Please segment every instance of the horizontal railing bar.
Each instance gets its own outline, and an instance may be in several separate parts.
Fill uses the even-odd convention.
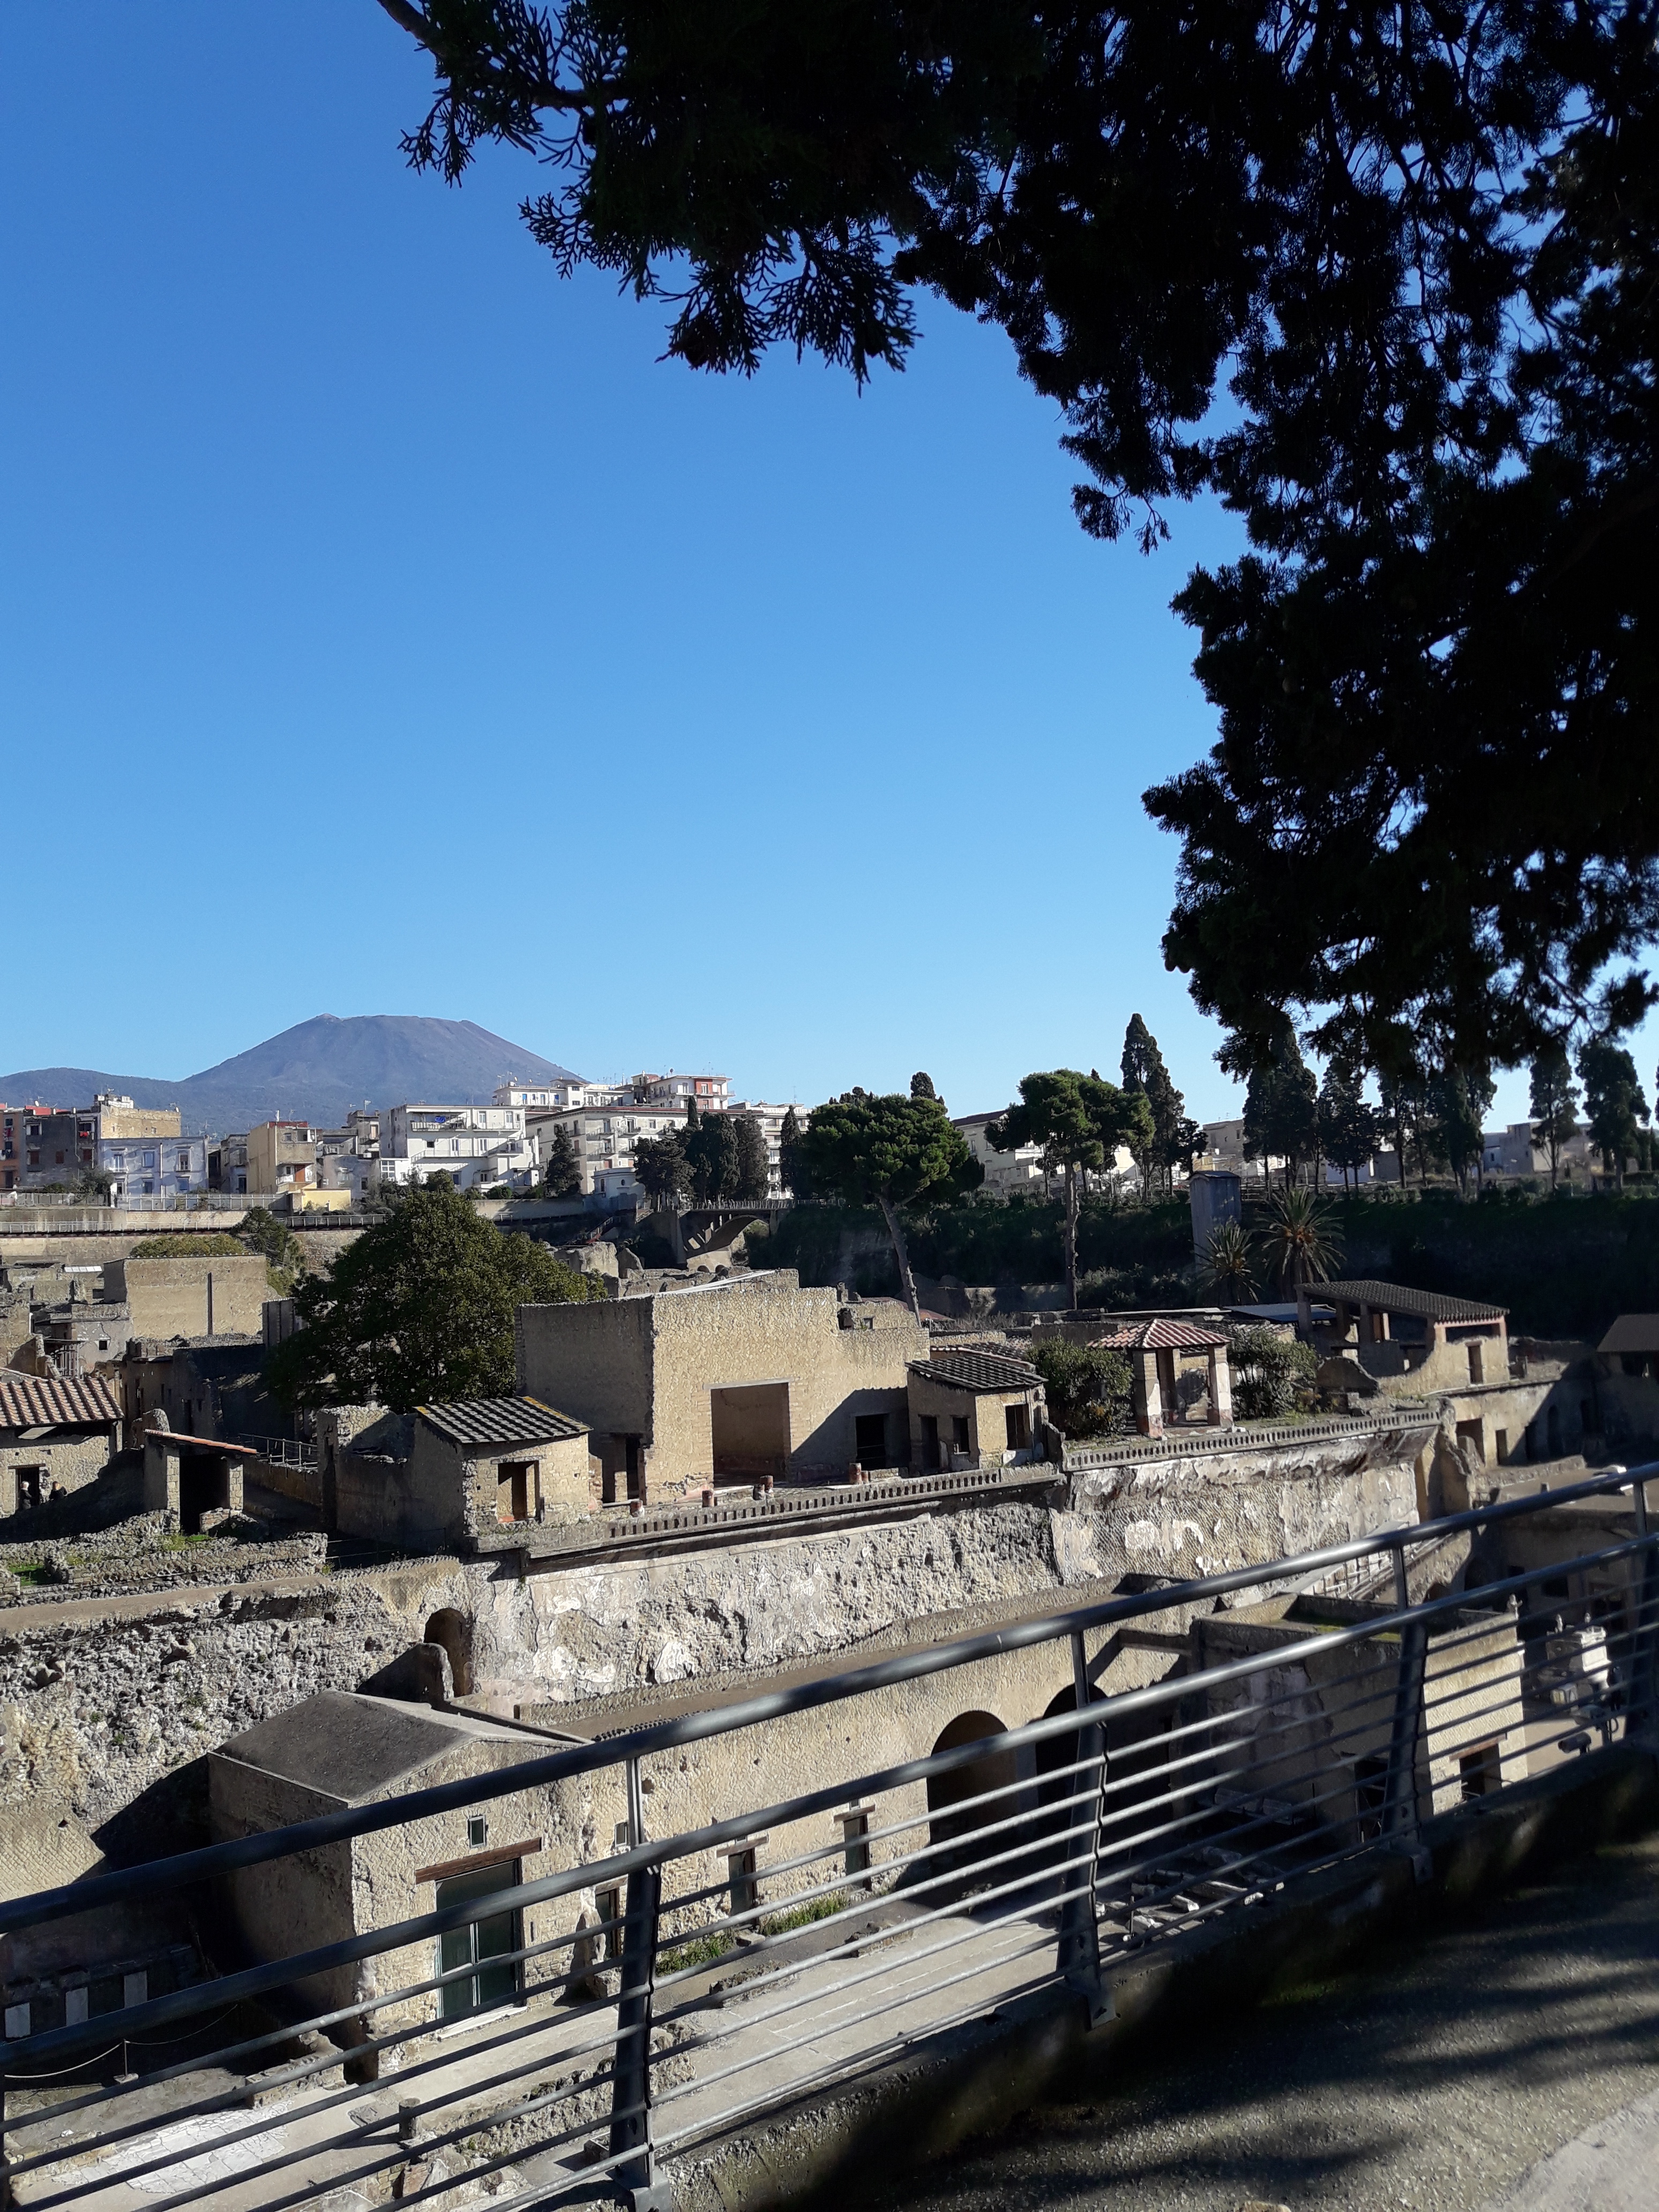
[[[1292,1557],[1112,1599],[891,1656],[860,1668],[640,1729],[490,1772],[245,1837],[26,1898],[0,1901],[0,1933],[248,1866],[656,1753],[1099,1627],[1381,1553],[1540,1510],[1540,1498],[1528,1497],[1366,1536]],[[1621,1468],[1547,1493],[1550,1510],[1574,1499],[1607,1494],[1659,1474],[1657,1462],[1633,1471]],[[1406,1613],[1433,1613],[1437,1600]],[[1486,1584],[1484,1595],[1507,1585]]]
[[[201,2071],[207,2063],[226,2069],[231,2061],[351,2020],[360,2019],[477,1973],[476,1963],[453,1968],[381,1995],[362,1997],[331,2010],[299,2021],[214,2052],[200,2054],[142,2075],[143,2087]],[[260,2075],[262,2089],[287,2087],[349,2058],[389,2048],[430,2032],[431,2022],[311,2057]],[[568,1931],[516,1951],[498,1955],[498,1964],[526,1961],[599,1932],[592,1929]],[[130,2093],[123,2086],[106,2086],[83,2097],[52,2106],[53,2119],[119,2100]],[[234,2087],[197,2105],[169,2109],[173,2118],[183,2118],[237,2105],[246,2091]],[[567,1986],[579,1977],[574,1969],[537,1985],[538,1991]],[[573,2020],[603,2008],[605,2000],[566,2008],[565,2018]],[[0,2172],[16,2172],[41,2160],[0,2160]],[[122,2140],[119,2132],[88,2139],[100,2143]],[[599,1923],[599,1929],[620,1929],[622,1921]]]
[[[892,1947],[901,1940],[964,1917],[961,1900],[950,1900],[872,1936],[854,1936],[805,1960],[777,1966],[744,1985],[752,1994],[776,1987],[798,1977],[805,1967],[848,1963],[865,1954],[884,1950],[890,1965]],[[1047,1886],[1089,1864],[1093,1853],[1086,1851],[1031,1875],[975,1893],[979,1903],[1030,1892],[1039,1879]],[[812,1994],[823,1997],[862,1982],[884,1970],[879,1960],[875,1967],[817,1988]],[[707,2010],[707,1999],[691,1999],[659,2014],[659,2025]],[[1018,1919],[1053,1911],[1061,1897],[1047,1893],[1012,1918]],[[925,1959],[972,1936],[972,1928],[943,1944],[905,1954],[910,1959]],[[776,2011],[757,2015],[762,2022],[778,2015]],[[1079,1897],[1088,1893],[1085,1888],[1064,1893]],[[951,1879],[961,1880],[960,1870]]]
[[[768,2009],[750,2014],[744,2027],[767,2027],[801,2008],[883,1978],[896,1963],[890,1956],[874,1961],[867,1969],[794,1994]],[[971,1923],[926,1950],[908,1955],[905,1964],[941,1957],[994,1929],[1028,1925],[1036,1916],[1029,1911]],[[849,2027],[932,1994],[937,1988],[994,1970],[1000,1960],[981,1960],[946,1982],[915,1985],[835,2026]],[[774,2049],[755,2049],[727,2067],[657,2092],[655,2100],[659,2106],[775,2057]],[[692,2045],[698,2050],[710,2048],[720,2038],[707,2036]],[[1036,1944],[1006,1956],[1017,1959],[1038,1948]],[[1067,1892],[1067,1898],[1085,1898],[1086,1889]],[[803,2045],[818,2039],[815,2035],[798,2038]],[[1053,1940],[1044,1932],[1042,1948]],[[827,2026],[818,2035],[833,2031]]]
[[[849,1788],[862,1795],[894,1788],[974,1762],[993,1744],[1004,1751],[1076,1732],[1080,1723],[1074,1709],[847,1783],[659,1842],[649,1843],[495,1896],[513,1895],[520,1905],[544,1902],[647,1865],[690,1856],[717,1844],[846,1803]],[[125,2033],[204,2010],[209,2004],[280,1987],[334,1966],[378,1954],[480,1917],[480,1899],[473,1900],[247,1971],[154,2001],[127,2014]],[[1204,1686],[1215,1686],[1261,1672],[1270,1655],[1257,1653],[1192,1676],[1173,1677],[1083,1709],[1102,1721],[1178,1702]],[[1462,1594],[1455,1594],[1302,1639],[1294,1647],[1298,1662],[1468,1608]],[[92,2023],[0,2045],[0,2064],[87,2046],[112,2031],[122,2014],[110,2014]],[[1579,1558],[1575,1565],[1607,1564],[1659,1546],[1659,1530]],[[84,1910],[100,1881],[89,1881],[70,1890],[41,1893],[54,1908]],[[1490,1601],[1530,1584],[1546,1570],[1480,1585],[1483,1599]],[[410,1819],[440,1790],[389,1802]],[[0,1929],[18,1924],[17,1912],[37,1900],[25,1899],[0,1906]],[[136,1870],[141,1875],[196,1863],[210,1854],[196,1853]],[[331,1815],[281,1832],[293,1838],[343,1816]],[[558,1760],[496,1771],[521,1778]],[[125,1875],[100,1878],[119,1887]]]
[[[694,1930],[671,1939],[676,1944],[727,1926],[734,1928],[786,1908],[799,1906],[817,1894],[830,1893],[848,1883],[890,1871],[904,1855],[896,1856],[872,1864],[864,1873],[820,1886],[820,1889],[785,1893],[785,1899],[757,1903],[740,1914],[697,1924]],[[1011,1796],[1024,1796],[1056,1777],[1042,1776],[996,1785],[990,1790],[941,1807],[921,1811],[889,1829],[871,1832],[859,1840],[867,1844],[895,1832],[932,1823],[942,1815],[955,1820],[971,1810]],[[754,1881],[777,1880],[783,1873],[817,1857],[842,1852],[845,1844],[833,1842],[818,1847],[803,1858],[757,1868]],[[704,1886],[679,1898],[664,1901],[662,1911],[682,1911],[728,1889],[729,1881]],[[998,1827],[1042,1817],[1050,1811],[1085,1800],[1069,1798],[1021,1809]],[[975,1824],[975,1833],[987,1834],[997,1832],[990,1824]],[[767,1942],[787,1941],[798,1930],[762,1939]],[[1099,1765],[1099,1758],[1065,1771],[1079,1773],[1086,1765]],[[1092,1789],[1084,1796],[1092,1797]]]
[[[814,1954],[811,1959],[785,1962],[770,1973],[755,1976],[750,1987],[759,1987],[770,1979],[784,1979],[842,1954],[870,1949],[957,1913],[957,1905],[946,1902],[872,1936],[848,1936],[844,1944]],[[1030,1838],[1013,1850],[994,1855],[974,1853],[969,1864],[974,1871],[1007,1864],[1014,1859],[1053,1851],[1068,1837],[1073,1838],[1080,1832],[1075,1827]],[[1085,1863],[1092,1850],[1082,1858],[1053,1862],[1039,1866],[1008,1887],[1011,1893],[1057,1879],[1068,1867]],[[969,1870],[965,1866],[952,1866],[903,1890],[906,1902],[945,1886],[959,1887]],[[659,1993],[708,1969],[701,1966],[675,1970],[653,1980],[653,1987]],[[955,1847],[933,1844],[909,1856],[911,1863],[927,1860]],[[787,1936],[772,1939],[738,1954],[740,1959],[789,1941]],[[975,1838],[999,1832],[987,1826],[969,1832]],[[1000,1827],[1024,1825],[1030,1816],[1022,1816],[1015,1821],[999,1824]]]
[[[895,2053],[919,2041],[919,2033],[904,2031],[843,2061],[835,2062],[811,2075],[792,2080],[787,2093],[793,2100],[835,2081],[851,2079],[884,2063]],[[746,2099],[712,2115],[705,2115],[656,2139],[658,2150],[678,2149],[714,2136],[750,2113],[763,2109],[769,2100],[763,2097]],[[925,2033],[930,2039],[981,2015],[982,2007],[973,2005],[928,2022]],[[1007,2004],[1052,1984],[1058,1976],[1051,1970],[999,1994],[998,2005]]]
[[[412,2023],[391,2033],[317,2056],[272,2079],[266,2075],[258,2083],[262,2093],[278,2087],[289,2087],[317,2072],[365,2058],[428,2036],[447,2023],[441,2018]],[[468,2056],[475,2058],[549,2030],[546,2014],[539,2013],[471,2046]],[[246,2084],[199,2101],[167,2109],[167,2124],[241,2106],[247,2094]],[[76,2141],[75,2155],[87,2155],[142,2134],[156,2124],[152,2117]],[[337,2018],[358,2018],[441,1985],[436,1979],[344,2008]],[[400,2083],[455,2063],[453,2055],[439,2052],[399,2069]],[[15,2174],[55,2161],[62,2151],[49,2150],[0,2163],[0,2172]],[[561,2017],[567,2024],[615,2008],[615,2000],[601,1999],[564,2009]],[[614,2031],[597,2041],[558,2053],[562,2065],[612,2047]],[[313,2112],[363,2094],[363,2085],[348,2085],[341,2095],[310,2106]],[[441,1978],[445,1982],[475,1977],[478,1970],[476,1960]],[[54,2123],[83,2104],[56,2106],[41,2117]],[[568,1984],[569,1977],[538,1985],[535,1996]],[[143,2075],[136,2086],[147,2088],[167,2075]],[[502,1954],[490,1962],[505,1966],[524,1954]],[[222,2066],[229,2053],[209,2054],[212,2063]],[[285,2031],[286,2039],[309,2030],[303,2026]],[[189,2070],[200,2070],[206,2060],[202,2057],[191,2063]],[[255,2123],[244,2133],[262,2133],[263,2126]],[[125,2087],[111,2093],[117,2097],[131,2094]],[[33,2116],[17,2131],[33,2124]]]

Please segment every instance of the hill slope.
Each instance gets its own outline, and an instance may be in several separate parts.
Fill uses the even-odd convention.
[[[185,1132],[240,1130],[276,1116],[337,1126],[353,1106],[381,1106],[422,1099],[440,1103],[484,1102],[509,1072],[527,1081],[549,1082],[570,1077],[571,1072],[469,1022],[383,1015],[341,1018],[323,1014],[210,1068],[178,1081],[83,1068],[36,1068],[0,1074],[0,1099],[14,1104],[40,1100],[65,1106],[88,1105],[98,1090],[129,1094],[139,1106],[179,1105]]]

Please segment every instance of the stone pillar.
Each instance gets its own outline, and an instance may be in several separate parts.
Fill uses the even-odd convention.
[[[227,1510],[240,1514],[244,1509],[244,1461],[240,1455],[225,1454],[222,1461],[222,1472],[221,1487],[222,1503]]]
[[[143,1503],[146,1512],[169,1510],[177,1519],[181,1510],[179,1455],[162,1434],[150,1429],[145,1435],[143,1471]]]
[[[1145,1350],[1133,1355],[1135,1368],[1133,1405],[1137,1429],[1143,1434],[1157,1437],[1164,1433],[1164,1408],[1159,1382],[1158,1356],[1155,1351]]]
[[[1231,1426],[1233,1423],[1230,1369],[1226,1347],[1212,1346],[1208,1352],[1209,1424],[1213,1426]]]

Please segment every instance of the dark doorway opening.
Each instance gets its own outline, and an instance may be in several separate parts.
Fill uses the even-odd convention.
[[[179,1486],[180,1527],[183,1534],[200,1534],[204,1513],[225,1503],[225,1484],[222,1462],[217,1455],[186,1450],[180,1455]]]
[[[21,1466],[16,1470],[18,1485],[17,1499],[18,1510],[22,1510],[39,1506],[42,1501],[45,1490],[46,1469],[40,1466]]]
[[[951,1876],[928,1893],[934,1903],[994,1884],[1004,1876],[1000,1867],[978,1871],[983,1862],[1015,1845],[1018,1838],[1012,1830],[988,1835],[982,1832],[1013,1817],[1018,1809],[1016,1758],[1012,1749],[997,1747],[996,1739],[1006,1734],[1005,1724],[990,1711],[970,1711],[957,1717],[941,1732],[933,1748],[938,1753],[984,1741],[986,1747],[979,1757],[927,1779],[930,1851],[923,1870],[928,1877]]]
[[[536,1514],[538,1463],[533,1461],[501,1462],[496,1469],[496,1516],[498,1522],[509,1523],[533,1519]]]
[[[522,1962],[503,1955],[521,1948],[521,1914],[514,1908],[495,1911],[444,1933],[440,1939],[440,1969],[444,1972],[471,1965],[477,1971],[444,1984],[441,1995],[442,2016],[447,2019],[461,2017],[510,2002],[520,1994]],[[515,1860],[484,1868],[437,1883],[435,1902],[438,1910],[476,1898],[495,1895],[521,1881],[521,1863]]]
[[[783,1477],[787,1472],[790,1446],[788,1389],[787,1382],[738,1387],[721,1386],[710,1392],[712,1468],[716,1478]]]
[[[448,1656],[454,1690],[458,1695],[471,1692],[471,1686],[467,1621],[457,1608],[443,1608],[428,1619],[423,1632],[423,1641],[439,1645]]]
[[[863,1468],[884,1468],[890,1464],[887,1441],[888,1421],[885,1413],[878,1413],[855,1416],[855,1453],[858,1463]]]

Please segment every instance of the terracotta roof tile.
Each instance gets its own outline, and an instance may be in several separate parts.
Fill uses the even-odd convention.
[[[64,1380],[9,1370],[0,1371],[0,1429],[57,1425],[105,1425],[122,1419],[122,1405],[112,1386],[100,1376]]]
[[[981,1352],[954,1352],[924,1361],[909,1362],[911,1370],[925,1379],[977,1393],[1026,1391],[1041,1383],[1039,1371],[1026,1363],[1003,1356]]]
[[[1120,1350],[1207,1350],[1224,1346],[1228,1340],[1223,1334],[1185,1322],[1160,1317],[1126,1326],[1093,1341],[1094,1347]]]
[[[417,1407],[418,1414],[457,1445],[490,1447],[550,1442],[586,1434],[586,1426],[528,1396],[462,1401]]]
[[[1311,1286],[1311,1294],[1324,1303],[1340,1302],[1437,1322],[1454,1323],[1497,1320],[1506,1316],[1506,1307],[1400,1285],[1375,1279],[1325,1281]]]

